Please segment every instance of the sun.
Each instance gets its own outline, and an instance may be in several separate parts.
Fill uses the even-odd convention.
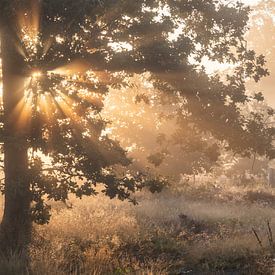
[[[79,127],[86,127],[91,124],[90,122],[96,118],[100,118],[99,113],[103,107],[103,103],[107,87],[114,81],[114,77],[106,71],[96,70],[90,62],[86,61],[76,50],[72,50],[72,57],[66,58],[66,54],[59,50],[62,45],[66,42],[61,34],[44,34],[44,29],[40,23],[41,19],[41,1],[37,0],[28,0],[30,3],[30,8],[18,7],[19,11],[15,13],[17,23],[15,45],[18,52],[24,60],[25,66],[22,78],[23,87],[22,98],[18,103],[14,111],[14,116],[18,117],[17,127],[24,129],[31,132],[36,126],[38,119],[43,125],[43,129],[50,128],[52,123],[61,124],[61,118]],[[81,36],[78,36],[77,41],[82,40]]]
[[[43,75],[42,71],[37,69],[35,70],[33,70],[31,74],[31,78],[34,80],[39,80]]]

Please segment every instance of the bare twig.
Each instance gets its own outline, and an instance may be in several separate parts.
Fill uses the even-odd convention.
[[[251,170],[251,172],[253,172],[256,160],[256,152],[254,152],[252,165]]]
[[[261,248],[263,248],[262,242],[261,241],[255,229],[253,227],[252,230]]]
[[[270,223],[267,219],[268,234],[269,243],[272,248],[274,246],[273,239],[273,235],[272,230],[270,226]]]

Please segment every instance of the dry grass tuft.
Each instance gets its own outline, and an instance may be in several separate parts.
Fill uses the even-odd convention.
[[[203,274],[210,272],[238,272],[235,274],[250,274],[252,269],[255,274],[272,274],[274,249],[267,235],[267,221],[269,221],[271,232],[275,232],[275,212],[273,201],[274,193],[272,189],[261,186],[255,186],[251,188],[212,186],[208,188],[198,185],[193,187],[185,186],[182,190],[177,192],[169,190],[157,195],[153,195],[143,192],[138,195],[139,205],[135,206],[116,200],[110,200],[103,196],[78,200],[72,200],[73,208],[68,210],[63,204],[53,203],[54,212],[50,224],[43,226],[35,226],[34,238],[31,248],[31,262],[32,274],[118,274],[184,274],[191,271]],[[14,256],[7,260],[0,259],[0,271],[4,270],[4,274],[20,274],[20,260]],[[262,247],[258,243],[251,229],[254,228],[261,239]]]

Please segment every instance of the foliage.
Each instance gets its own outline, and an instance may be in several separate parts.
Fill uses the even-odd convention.
[[[166,180],[149,179],[145,175],[131,171],[126,168],[130,162],[121,146],[104,132],[108,123],[100,114],[103,108],[103,101],[110,88],[121,88],[127,86],[127,77],[148,72],[154,88],[161,93],[160,102],[165,105],[165,99],[177,110],[173,112],[179,129],[172,137],[172,143],[179,145],[182,154],[196,153],[189,173],[203,169],[209,169],[218,159],[219,141],[227,142],[229,150],[239,153],[252,154],[250,152],[272,156],[270,143],[274,134],[273,128],[264,124],[261,117],[252,114],[252,118],[246,118],[241,114],[240,105],[252,100],[246,95],[245,82],[249,77],[257,81],[268,74],[263,56],[257,56],[254,51],[247,49],[244,35],[247,29],[249,9],[239,4],[225,4],[219,1],[202,0],[196,1],[155,0],[129,1],[124,0],[104,1],[59,1],[47,0],[41,1],[1,1],[4,31],[11,32],[20,52],[24,57],[27,68],[24,73],[28,84],[25,94],[25,119],[17,126],[23,128],[28,142],[30,156],[29,179],[31,183],[34,219],[39,223],[47,223],[49,207],[45,205],[45,198],[65,202],[70,192],[80,198],[85,195],[97,195],[96,185],[102,184],[104,193],[112,198],[135,200],[129,194],[149,184],[152,191],[158,191]],[[225,82],[217,75],[209,76],[201,66],[197,65],[205,58],[212,61],[231,63],[235,66],[234,73],[228,76]],[[162,155],[156,155],[150,159],[155,164],[161,164]],[[258,141],[264,136],[266,141],[261,148],[257,147]],[[175,39],[175,31],[182,25],[182,31]],[[137,100],[149,103],[146,97],[141,96]],[[211,136],[211,142],[206,140],[205,135]],[[251,143],[251,135],[256,141]],[[9,138],[4,135],[3,142]]]

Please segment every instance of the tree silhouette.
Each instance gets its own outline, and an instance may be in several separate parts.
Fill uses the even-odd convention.
[[[159,190],[164,183],[163,179],[149,178],[140,173],[132,173],[127,168],[120,174],[117,165],[126,167],[130,162],[119,143],[109,138],[104,132],[107,122],[102,119],[100,113],[103,107],[103,100],[110,87],[119,89],[127,84],[127,77],[148,72],[152,83],[171,104],[177,103],[177,121],[179,130],[174,142],[181,144],[186,141],[190,143],[185,150],[200,148],[213,159],[217,158],[215,144],[207,145],[202,133],[210,133],[218,140],[226,141],[230,149],[239,153],[250,153],[255,145],[247,143],[249,121],[241,114],[240,105],[252,100],[245,94],[245,80],[252,77],[256,81],[267,74],[264,58],[247,49],[244,34],[246,30],[249,10],[240,4],[226,5],[219,1],[201,0],[182,1],[170,0],[113,1],[87,0],[73,1],[33,0],[15,1],[1,1],[1,44],[3,83],[3,132],[2,136],[4,159],[5,185],[5,208],[1,227],[0,244],[3,251],[23,250],[31,239],[31,222],[46,223],[49,218],[49,207],[46,203],[47,199],[66,201],[70,192],[80,198],[84,195],[95,195],[97,184],[103,185],[103,192],[112,198],[133,200],[130,194],[148,184],[152,192]],[[235,64],[235,70],[224,83],[219,76],[210,76],[192,60],[199,62],[206,57],[210,60]],[[264,127],[260,117],[257,124],[265,130],[266,147],[259,153],[271,156],[273,129]],[[184,129],[191,134],[182,141]],[[182,32],[175,38],[180,25]],[[194,146],[191,133],[196,141]]]

